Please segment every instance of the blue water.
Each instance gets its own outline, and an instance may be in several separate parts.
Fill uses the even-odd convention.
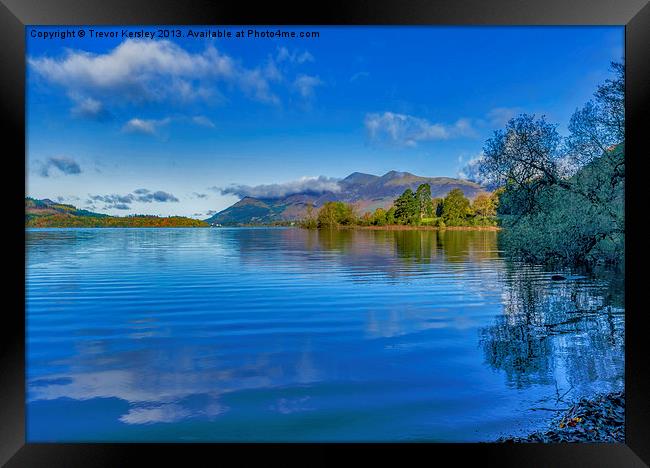
[[[551,281],[552,271],[511,262],[499,251],[498,232],[312,231],[297,229],[31,229],[27,231],[26,308],[27,332],[27,441],[491,441],[502,435],[518,435],[544,426],[569,399],[623,388],[624,358],[623,280],[620,273],[602,271],[597,274],[563,270],[566,281]]]

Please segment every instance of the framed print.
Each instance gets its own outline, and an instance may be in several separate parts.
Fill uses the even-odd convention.
[[[320,5],[313,14],[272,4],[259,8],[208,3],[3,2],[2,94],[8,132],[10,174],[13,214],[8,242],[26,247],[6,249],[20,274],[9,275],[2,358],[2,419],[0,460],[8,466],[111,466],[198,456],[207,463],[227,454],[251,465],[292,454],[301,463],[332,463],[340,449],[361,451],[400,463],[411,450],[421,457],[445,455],[508,466],[646,466],[649,460],[647,357],[643,308],[639,306],[638,218],[641,210],[643,116],[647,117],[649,5],[639,0],[612,4],[542,2],[429,2]]]

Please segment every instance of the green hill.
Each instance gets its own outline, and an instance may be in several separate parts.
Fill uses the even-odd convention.
[[[49,199],[37,199],[25,197],[25,227],[148,227],[205,227],[209,226],[206,222],[190,218],[178,216],[164,217],[149,215],[134,215],[123,217],[112,216],[79,209],[72,205],[57,203]]]

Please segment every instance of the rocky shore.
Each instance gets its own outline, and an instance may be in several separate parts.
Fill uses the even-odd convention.
[[[602,395],[598,395],[591,399],[583,398],[578,401],[562,414],[552,420],[547,430],[532,433],[524,437],[501,437],[496,442],[516,443],[539,442],[545,443],[568,442],[598,442],[623,443],[625,439],[625,392],[616,392]]]

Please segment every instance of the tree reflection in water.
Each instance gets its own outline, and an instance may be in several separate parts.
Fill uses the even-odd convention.
[[[380,270],[392,277],[409,276],[414,272],[407,266],[438,263],[446,268],[456,265],[462,268],[482,261],[493,261],[488,271],[498,271],[499,280],[496,284],[487,275],[482,287],[499,288],[502,292],[503,313],[496,317],[494,325],[479,329],[479,344],[483,349],[486,363],[492,368],[505,373],[508,385],[520,389],[537,384],[576,388],[585,383],[597,381],[623,383],[624,355],[624,275],[622,269],[614,270],[603,267],[590,271],[583,270],[565,271],[566,280],[556,282],[550,278],[555,273],[540,266],[527,265],[504,259],[498,245],[498,233],[482,231],[366,231],[341,230],[310,233],[310,247],[341,252],[343,261],[360,268]]]
[[[552,281],[549,274],[540,267],[506,262],[503,284],[503,314],[495,319],[494,325],[480,329],[479,334],[486,361],[493,369],[504,371],[509,385],[520,389],[536,384],[551,384],[561,379],[573,388],[583,383],[598,380],[623,382],[624,338],[623,274],[604,270],[590,273],[586,276],[568,276],[566,281]]]
[[[578,387],[581,383],[598,381],[622,384],[624,364],[624,277],[622,271],[612,271],[605,268],[594,271],[562,271],[567,280],[554,281],[550,278],[556,271],[509,261],[499,249],[498,232],[480,231],[355,230],[351,229],[319,230],[286,229],[268,246],[262,245],[252,231],[250,242],[240,241],[241,257],[244,261],[261,265],[276,264],[300,259],[300,269],[318,271],[326,263],[330,272],[336,270],[355,283],[373,282],[382,277],[400,283],[406,278],[433,276],[438,283],[441,275],[454,275],[467,293],[481,297],[482,291],[501,292],[501,309],[491,325],[479,328],[478,341],[483,350],[485,362],[491,368],[505,373],[508,385],[520,389],[533,385],[558,385],[563,388]]]

